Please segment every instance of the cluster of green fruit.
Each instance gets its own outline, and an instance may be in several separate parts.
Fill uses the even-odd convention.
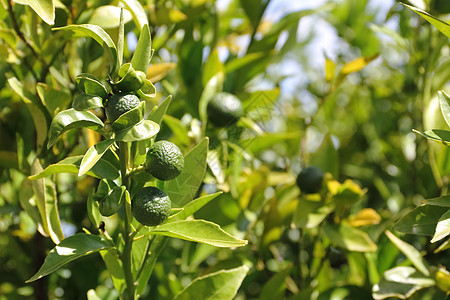
[[[136,70],[129,64],[125,64],[120,68],[119,73],[120,80],[116,82],[110,82],[112,92],[106,93],[106,88],[95,78],[84,76],[81,84],[83,95],[94,95],[99,98],[98,107],[104,107],[108,121],[114,134],[113,138],[120,141],[121,131],[129,132],[129,128],[135,127],[142,122],[144,117],[146,93],[154,86],[146,79],[145,73]],[[167,219],[171,211],[171,202],[168,195],[157,187],[149,186],[138,190],[131,201],[132,212],[137,221],[144,225],[151,226],[159,225]],[[148,149],[143,167],[151,175],[155,178],[162,181],[172,180],[180,174],[184,167],[184,157],[180,150],[175,144],[164,140],[156,142]],[[125,187],[119,186],[111,180],[103,179],[99,184],[96,192],[93,197],[98,202],[100,213],[104,216],[110,216],[118,212],[124,201]],[[92,100],[93,96],[83,98],[79,98],[74,101],[74,108],[87,109],[86,98]],[[89,109],[95,108],[89,105]]]

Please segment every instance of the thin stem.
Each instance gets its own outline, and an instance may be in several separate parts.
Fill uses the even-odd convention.
[[[7,0],[8,12],[11,19],[13,28],[14,30],[18,36],[25,44],[31,51],[34,57],[35,56],[41,63],[43,68],[45,69],[47,68],[47,64],[43,58],[39,56],[34,48],[29,41],[28,41],[18,25],[16,17],[13,10],[12,0]],[[37,76],[32,68],[24,58],[24,61],[25,65],[29,68],[35,78],[38,79]]]
[[[126,283],[127,285],[126,293],[128,294],[128,299],[135,299],[135,284],[133,276],[132,265],[132,254],[133,232],[132,227],[130,221],[133,218],[130,214],[131,209],[129,204],[126,200],[124,203],[126,216],[125,217],[125,236],[124,234],[125,243],[123,251],[123,265]],[[129,189],[128,170],[129,161],[128,144],[124,142],[119,142],[119,160],[120,164],[122,181],[122,185]]]

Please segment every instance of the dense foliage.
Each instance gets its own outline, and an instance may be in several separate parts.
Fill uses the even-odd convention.
[[[2,0],[0,12],[0,299],[211,299],[447,299],[450,292],[449,226],[450,130],[450,30],[448,1],[428,0],[377,6],[370,0],[333,0],[305,11],[292,8],[298,1],[258,0],[127,0],[113,1],[75,0]],[[279,3],[285,3],[289,12],[274,16]],[[326,49],[319,46],[330,34]]]

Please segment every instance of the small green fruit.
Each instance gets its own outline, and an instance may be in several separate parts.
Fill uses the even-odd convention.
[[[120,116],[125,113],[137,107],[140,103],[140,99],[136,95],[132,94],[117,93],[110,98],[106,104],[106,112],[108,120],[112,123]]]
[[[303,169],[299,174],[297,178],[296,182],[301,191],[306,194],[318,193],[322,186],[323,182],[324,174],[321,169],[315,166],[311,166]]]
[[[240,101],[237,97],[232,94],[228,93],[218,93],[208,104],[207,109],[208,119],[214,126],[223,128],[224,127],[229,126],[237,122],[243,114],[242,105]]]
[[[182,171],[184,167],[184,159],[183,155],[178,147],[174,144],[170,142],[166,141],[158,141],[152,145],[148,151],[146,156],[146,160],[144,164],[145,168],[151,175],[160,180],[167,181],[173,179],[179,175]]]
[[[137,192],[132,201],[132,212],[136,220],[140,223],[147,226],[156,226],[166,221],[170,214],[171,210],[171,202],[169,196],[159,189],[155,187],[145,187]]]

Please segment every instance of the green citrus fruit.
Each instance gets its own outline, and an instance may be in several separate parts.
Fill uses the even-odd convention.
[[[112,96],[108,101],[106,105],[106,112],[108,120],[112,123],[121,115],[137,107],[140,103],[140,99],[136,95],[132,94],[117,93]]]
[[[140,223],[147,226],[156,226],[166,221],[170,214],[171,210],[171,202],[169,196],[161,190],[156,187],[145,187],[138,191],[134,197],[132,201],[132,212],[136,220]]]
[[[242,105],[240,101],[237,97],[232,94],[228,93],[219,93],[209,102],[207,107],[208,119],[214,126],[219,127],[225,127],[236,123],[243,114]]]
[[[174,144],[170,142],[166,141],[158,141],[152,145],[148,151],[146,156],[146,160],[144,164],[145,167],[148,172],[157,179],[165,181],[170,180],[176,177],[180,174],[184,167],[184,159],[183,155],[178,147]]]
[[[321,169],[315,166],[311,166],[303,169],[299,174],[296,181],[298,186],[302,192],[307,194],[318,193],[322,187],[324,174]]]

